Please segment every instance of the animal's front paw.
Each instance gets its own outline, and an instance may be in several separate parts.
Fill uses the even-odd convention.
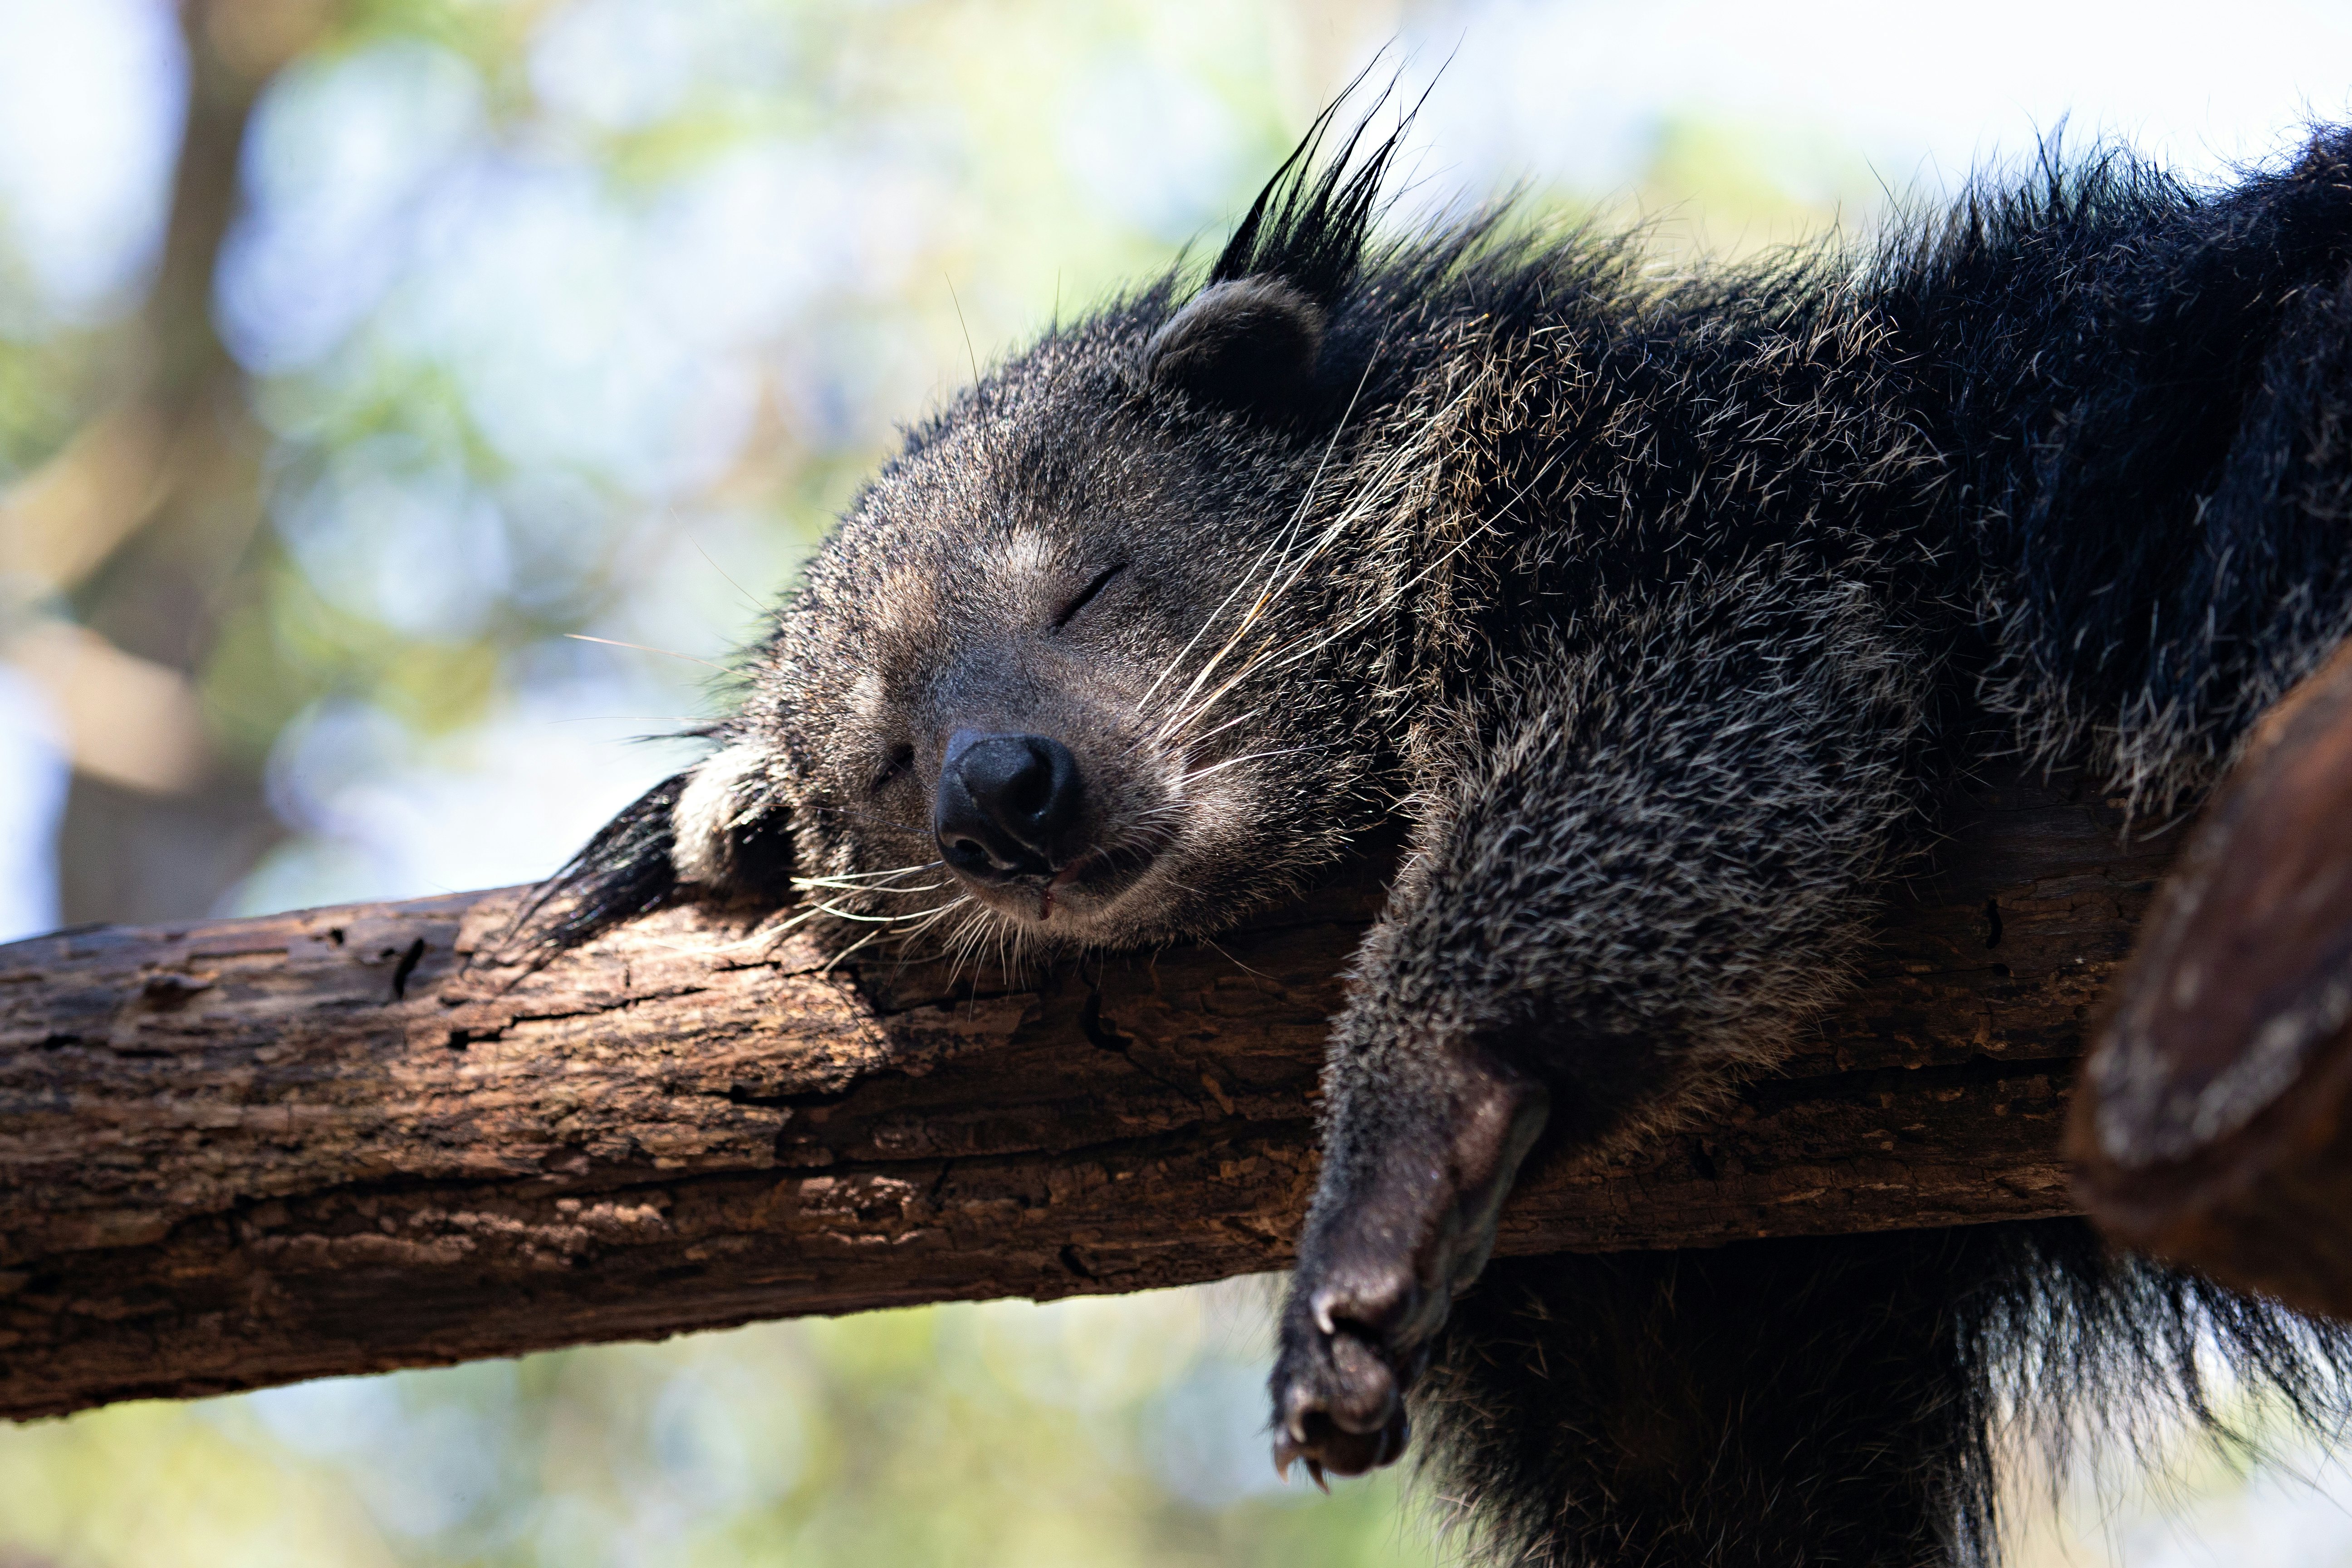
[[[1422,1316],[1421,1292],[1402,1271],[1352,1286],[1330,1282],[1305,1295],[1295,1292],[1283,1326],[1281,1347],[1271,1383],[1277,1430],[1274,1462],[1286,1479],[1293,1462],[1303,1460],[1318,1486],[1328,1472],[1354,1477],[1395,1460],[1406,1448],[1410,1431],[1402,1396],[1426,1363],[1427,1339],[1416,1333],[1406,1341],[1407,1326]]]
[[[1350,1110],[1339,1111],[1285,1311],[1272,1388],[1277,1468],[1303,1459],[1319,1485],[1326,1471],[1354,1476],[1397,1459],[1408,1443],[1404,1394],[1421,1374],[1455,1294],[1473,1281],[1493,1245],[1498,1211],[1519,1164],[1546,1122],[1548,1090],[1499,1056],[1472,1043],[1454,1047],[1441,1061],[1449,1092],[1414,1102],[1391,1094],[1372,1126],[1378,1143],[1352,1132]]]

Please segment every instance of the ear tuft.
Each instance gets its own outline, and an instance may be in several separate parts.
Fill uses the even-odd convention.
[[[1322,344],[1327,319],[1325,310],[1301,290],[1276,276],[1259,275],[1210,284],[1173,315],[1153,336],[1144,353],[1144,368],[1150,380],[1214,407],[1280,414],[1298,396],[1314,371]]]

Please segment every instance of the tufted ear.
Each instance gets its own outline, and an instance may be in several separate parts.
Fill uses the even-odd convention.
[[[1323,306],[1278,277],[1262,274],[1210,284],[1173,315],[1152,337],[1145,351],[1144,367],[1151,381],[1214,407],[1278,415],[1298,395],[1314,371],[1322,344],[1327,319]]]

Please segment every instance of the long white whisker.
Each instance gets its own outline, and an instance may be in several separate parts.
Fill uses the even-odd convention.
[[[943,861],[936,859],[929,862],[868,872],[846,872],[820,877],[791,879],[794,887],[836,886],[845,887],[935,869],[944,865]]]
[[[877,931],[867,934],[834,955],[819,972],[820,976],[829,974],[833,969],[849,956],[886,934]]]
[[[967,893],[928,910],[918,912],[918,923],[912,925],[900,934],[904,938],[910,939],[922,933],[937,923],[950,912],[971,901]]]
[[[1193,738],[1184,750],[1188,757],[1190,751],[1204,743],[1215,735],[1244,722],[1255,715],[1256,710],[1228,720]],[[1170,738],[1159,731],[1153,731],[1139,737],[1129,745],[1122,756],[1130,756],[1145,747],[1161,745]]]
[[[1185,725],[1212,708],[1245,676],[1263,668],[1269,674],[1287,668],[1356,631],[1381,606],[1377,605],[1318,637],[1303,639],[1286,648],[1267,649],[1191,710],[1167,721],[1153,738],[1166,741],[1181,731]],[[1388,591],[1381,603],[1385,604],[1421,584],[1479,538],[1493,531],[1491,522],[1482,521],[1444,553],[1402,584]],[[1516,505],[1553,466],[1549,461],[1504,504],[1503,512]]]
[[[949,958],[950,966],[946,989],[951,994],[966,959],[987,926],[989,911],[982,906],[975,906],[972,911],[947,940],[943,947],[943,955]]]
[[[1373,511],[1375,499],[1386,493],[1391,482],[1404,470],[1415,448],[1409,443],[1390,453],[1359,491],[1357,500],[1343,510],[1324,528],[1284,579],[1263,589],[1223,645],[1208,659],[1176,702],[1179,709],[1192,701],[1198,690],[1252,627],[1303,577],[1307,569],[1357,522]],[[1432,425],[1449,416],[1475,392],[1480,383],[1475,380],[1433,418]],[[1276,573],[1289,563],[1286,544]]]
[[[866,915],[841,909],[834,905],[820,902],[815,905],[815,912],[821,912],[842,920],[862,923],[893,924],[910,917],[899,915]]]
[[[1192,707],[1171,714],[1153,738],[1163,743],[1172,741],[1182,730],[1213,710],[1216,703],[1253,675],[1279,650],[1262,647],[1254,652],[1249,658],[1223,683]]]
[[[1188,746],[1188,752],[1202,745],[1217,735],[1245,722],[1258,715],[1260,710],[1254,709],[1242,714],[1235,716],[1192,738]]]
[[[577,633],[564,633],[564,637],[569,639],[650,653],[702,665],[722,673],[732,674],[726,666],[703,658],[650,646]]]
[[[1178,668],[1235,596],[1245,589],[1264,560],[1278,547],[1285,558],[1298,527],[1306,516],[1325,471],[1372,371],[1378,363],[1383,345],[1376,345],[1330,437],[1297,506],[1281,534],[1262,552],[1233,591],[1206,617],[1192,637],[1138,699],[1139,710],[1148,703],[1163,680]]]
[[[1377,605],[1315,639],[1293,645],[1292,649],[1281,651],[1278,661],[1270,667],[1271,671],[1282,669],[1360,629],[1381,606]],[[1381,603],[1384,604],[1421,584],[1479,538],[1493,531],[1491,523],[1483,521],[1443,554],[1402,584],[1389,591]],[[1515,504],[1542,476],[1542,469],[1511,499],[1503,510]]]
[[[1176,782],[1175,787],[1180,791],[1200,779],[1209,776],[1223,769],[1247,762],[1328,749],[1318,744],[1303,744],[1253,752],[1223,760],[1183,774]]]

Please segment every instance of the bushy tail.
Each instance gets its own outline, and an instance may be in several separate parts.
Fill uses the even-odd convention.
[[[2333,1433],[2352,1409],[2352,1333],[2155,1265],[2109,1254],[2081,1221],[2061,1220],[1740,1244],[1716,1249],[1498,1260],[1462,1303],[1413,1412],[1434,1489],[1480,1563],[1510,1568],[1898,1568],[1990,1563],[1997,1556],[1995,1437],[2003,1421],[2020,1422],[2055,1464],[2077,1432],[2140,1447],[2179,1415],[2235,1442],[2216,1405],[2210,1371],[2281,1397],[2306,1425]]]

